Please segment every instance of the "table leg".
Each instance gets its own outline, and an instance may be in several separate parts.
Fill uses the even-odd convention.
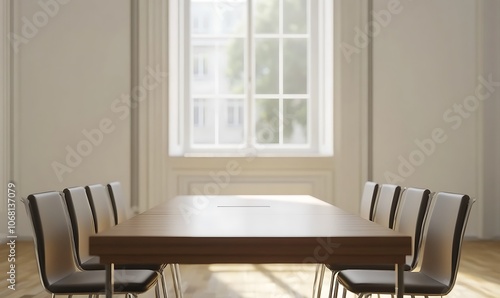
[[[111,298],[113,297],[114,285],[114,264],[112,263],[105,265],[106,275],[105,286],[105,290],[106,298]]]
[[[397,264],[395,265],[396,277],[396,293],[395,293],[397,298],[403,298],[404,294],[404,264],[400,263],[402,264]]]

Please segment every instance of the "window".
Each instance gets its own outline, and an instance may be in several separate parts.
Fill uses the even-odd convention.
[[[206,153],[237,154],[248,147],[252,152],[276,155],[331,155],[333,146],[332,134],[333,126],[333,10],[331,0],[170,0],[169,19],[170,125],[176,128],[169,136],[170,154],[175,155]]]

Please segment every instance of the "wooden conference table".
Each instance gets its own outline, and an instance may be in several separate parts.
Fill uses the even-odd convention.
[[[168,264],[177,263],[186,264],[237,263],[324,263],[348,265],[353,264],[396,264],[397,276],[396,297],[403,297],[403,267],[405,256],[411,254],[411,238],[393,231],[310,196],[272,196],[179,196],[132,218],[90,238],[90,253],[100,257],[101,263],[106,264],[107,275],[106,286],[106,297],[111,298],[113,293],[113,271],[115,263]]]

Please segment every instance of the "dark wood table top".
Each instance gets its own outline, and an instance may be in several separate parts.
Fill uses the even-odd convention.
[[[234,195],[230,196],[179,196],[172,200],[165,202],[114,227],[90,238],[90,254],[100,256],[102,263],[152,263],[165,264],[170,263],[193,264],[222,263],[311,263],[356,264],[404,263],[406,255],[411,254],[411,237],[403,235],[374,223],[310,196],[302,195],[297,196],[291,195],[248,196]]]

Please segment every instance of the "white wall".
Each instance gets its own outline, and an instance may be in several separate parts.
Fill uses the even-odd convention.
[[[122,120],[111,109],[112,100],[130,92],[130,44],[131,34],[130,1],[115,0],[57,1],[24,1],[15,1],[13,19],[17,36],[26,37],[16,53],[14,102],[16,106],[15,147],[15,162],[14,177],[19,189],[19,195],[26,196],[31,193],[52,190],[60,190],[64,187],[97,183],[105,183],[115,180],[121,180],[128,195],[130,182],[130,119],[126,117]],[[19,203],[18,233],[26,235],[29,231],[23,205]],[[107,118],[101,140],[95,130],[93,145],[82,132],[98,129],[102,120]],[[58,177],[52,166],[55,161],[70,167]],[[67,164],[68,146],[80,152],[81,162],[76,157]],[[39,3],[52,3],[45,8]]]

